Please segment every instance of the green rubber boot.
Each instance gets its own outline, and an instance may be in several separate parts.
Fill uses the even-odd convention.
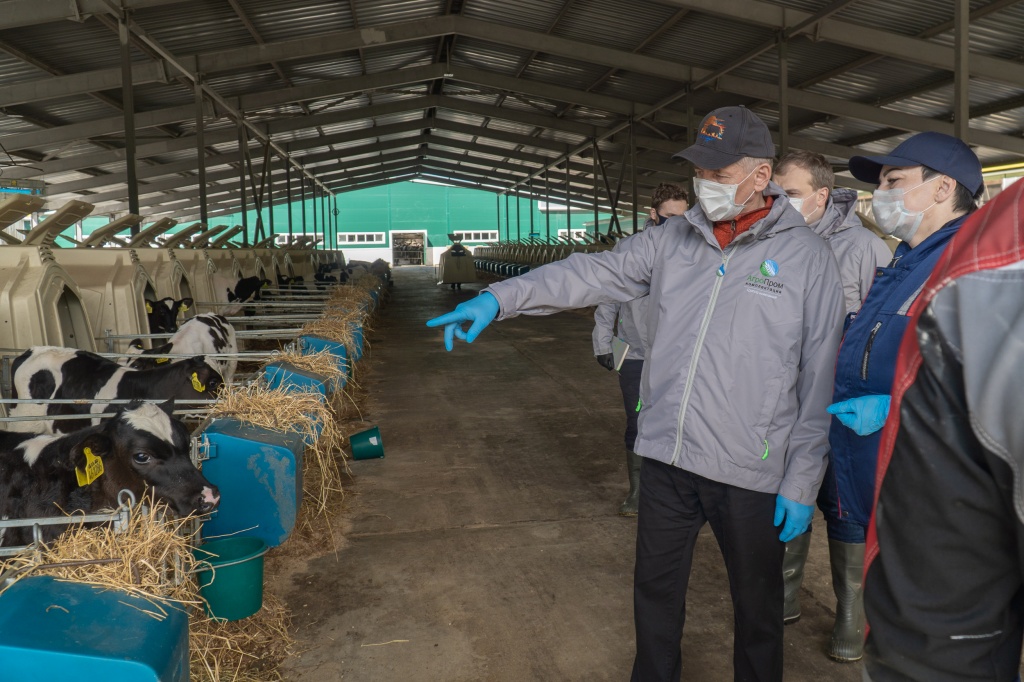
[[[784,614],[783,623],[787,625],[797,622],[801,616],[801,610],[799,602],[799,595],[804,574],[804,570],[809,550],[811,533],[808,531],[786,543],[785,553],[783,561],[784,595]]]
[[[627,450],[627,472],[629,480],[629,491],[626,499],[619,508],[619,515],[631,517],[638,515],[639,486],[640,472],[642,461],[642,457],[634,452]]]
[[[828,657],[841,662],[852,662],[862,659],[865,633],[865,618],[862,587],[865,544],[852,544],[829,540],[830,559],[833,587],[837,599],[836,618],[828,652]]]

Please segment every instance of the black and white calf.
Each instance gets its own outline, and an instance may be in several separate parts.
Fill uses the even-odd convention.
[[[204,356],[220,353],[238,353],[234,327],[221,315],[213,313],[202,313],[184,323],[166,343],[149,350],[142,349],[141,342],[137,340],[131,343],[130,352],[139,351],[140,357],[131,359],[126,362],[127,366],[136,369],[154,369],[166,363],[180,363],[184,358],[173,359],[145,357],[151,354],[174,354],[196,356]],[[225,383],[231,383],[237,366],[237,358],[221,358],[209,357],[205,361],[219,372]]]
[[[146,301],[146,309],[150,332],[150,334],[173,333],[178,330],[178,315],[187,311],[194,303],[193,298],[187,298],[176,300],[170,297],[166,297],[155,301]]]
[[[161,365],[153,369],[141,370],[125,367],[87,351],[55,347],[33,347],[12,362],[13,398],[52,399],[175,399],[181,400],[214,399],[223,381],[221,375],[200,356],[178,363]],[[107,405],[100,403],[92,405],[50,405],[21,403],[16,405],[9,416],[82,414],[107,412]],[[34,420],[11,423],[11,431],[39,433],[69,432],[97,424],[99,420],[86,418],[81,420]]]
[[[216,508],[220,500],[219,491],[193,465],[189,456],[189,434],[184,424],[170,416],[174,404],[133,403],[119,410],[116,416],[100,425],[78,430],[66,435],[35,435],[0,430],[0,518],[16,519],[61,516],[66,514],[116,508],[118,491],[129,489],[139,501],[149,489],[157,500],[166,501],[175,514],[207,513]],[[10,546],[28,544],[32,540],[29,528],[11,528],[0,532],[0,543]],[[43,541],[51,540],[65,530],[64,526],[44,526]],[[87,470],[88,461],[98,457],[102,465]]]
[[[238,279],[229,278],[219,274],[213,274],[212,280],[215,302],[225,304],[231,303],[236,305],[220,305],[216,311],[223,315],[237,315],[245,308],[239,304],[261,300],[262,289],[271,285],[271,281],[254,276]],[[246,314],[253,314],[248,309]]]

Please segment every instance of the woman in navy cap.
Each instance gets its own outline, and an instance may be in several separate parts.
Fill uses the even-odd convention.
[[[983,188],[980,160],[964,142],[941,133],[925,132],[907,139],[886,156],[850,158],[850,170],[857,179],[878,185],[871,207],[879,229],[902,240],[889,267],[879,268],[861,310],[849,316],[837,361],[833,402],[827,410],[834,416],[830,429],[831,463],[821,490],[831,498],[826,519],[831,550],[839,552],[846,560],[833,563],[833,581],[839,602],[829,655],[839,661],[854,661],[862,657],[864,636],[864,615],[861,589],[865,535],[872,511],[880,431],[887,418],[896,359],[908,319],[909,310],[952,237],[975,207]]]

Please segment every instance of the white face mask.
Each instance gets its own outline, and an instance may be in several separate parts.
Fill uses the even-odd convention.
[[[909,189],[874,190],[872,202],[872,212],[876,223],[881,231],[887,235],[891,235],[903,241],[908,241],[913,238],[923,220],[924,214],[938,203],[935,202],[922,211],[911,211],[906,208],[904,201],[906,194],[926,184],[943,176],[937,176]]]
[[[713,222],[728,220],[735,217],[741,213],[747,201],[753,196],[755,190],[741,203],[735,203],[736,192],[739,186],[758,169],[755,168],[737,184],[723,184],[697,178],[693,180],[699,203],[706,216]]]
[[[789,203],[799,212],[803,215],[802,209],[804,200],[803,198],[789,197]]]

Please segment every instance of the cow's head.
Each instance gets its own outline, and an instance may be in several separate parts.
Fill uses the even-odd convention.
[[[164,333],[175,333],[178,329],[177,321],[179,313],[184,313],[192,307],[194,303],[193,299],[188,297],[178,300],[168,297],[153,301],[146,301],[147,316],[151,333],[155,334]]]
[[[97,444],[91,444],[92,455],[102,457],[105,473],[99,478],[107,495],[116,496],[118,489],[129,488],[139,497],[147,488],[151,488],[156,498],[168,503],[173,511],[183,516],[193,513],[209,513],[218,506],[220,499],[218,488],[211,484],[192,463],[189,454],[190,439],[188,430],[182,422],[172,416],[173,400],[162,405],[134,402],[119,411],[115,417],[104,422],[100,434],[108,444],[97,453]],[[75,466],[87,466],[84,448],[80,448],[80,460]]]
[[[154,334],[167,333],[172,333],[177,330],[177,310],[175,307],[175,299],[168,297],[153,301],[147,300],[145,303],[150,332]]]
[[[187,386],[184,393],[175,392],[179,395],[183,395],[197,399],[216,399],[219,390],[224,384],[223,378],[219,371],[205,361],[205,356],[197,356],[172,365],[175,369],[174,376],[178,377],[180,372],[181,379]]]

